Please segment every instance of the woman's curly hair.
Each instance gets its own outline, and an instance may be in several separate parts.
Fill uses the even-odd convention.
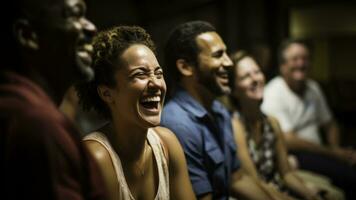
[[[95,73],[95,78],[89,82],[85,83],[77,84],[76,87],[80,103],[85,111],[89,111],[93,109],[104,118],[111,118],[111,114],[109,108],[98,94],[97,89],[98,85],[106,85],[110,87],[115,87],[116,83],[114,76],[116,71],[119,69],[122,64],[120,58],[123,52],[131,46],[135,44],[141,44],[146,46],[152,50],[155,54],[155,46],[150,36],[143,28],[136,26],[119,26],[108,30],[100,32],[98,34],[93,40],[94,53],[93,54],[93,63],[92,67]]]

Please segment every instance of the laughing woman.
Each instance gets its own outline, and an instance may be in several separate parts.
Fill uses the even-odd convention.
[[[88,83],[77,87],[80,102],[86,110],[92,108],[109,120],[108,124],[85,137],[84,141],[98,162],[108,189],[111,200],[142,199],[155,199],[159,200],[174,199],[195,199],[188,176],[188,172],[183,152],[179,143],[175,136],[167,129],[159,127],[161,112],[166,91],[166,87],[162,69],[159,64],[154,53],[154,43],[143,28],[132,26],[121,26],[99,33],[94,40],[94,63],[95,79]]]
[[[254,59],[246,53],[241,51],[232,56],[234,66],[230,74],[232,91],[231,96],[231,101],[235,110],[233,118],[233,122],[234,132],[238,149],[238,155],[242,164],[242,170],[259,185],[276,199],[302,199],[313,200],[321,199],[316,190],[312,191],[306,187],[305,183],[298,177],[289,165],[287,157],[287,151],[284,142],[283,136],[277,121],[270,117],[263,114],[260,109],[260,105],[263,99],[263,92],[265,80],[264,76]],[[254,199],[260,199],[257,193]]]

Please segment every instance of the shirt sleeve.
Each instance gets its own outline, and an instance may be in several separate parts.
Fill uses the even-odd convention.
[[[294,130],[294,126],[289,117],[288,114],[287,108],[284,103],[284,100],[278,93],[282,91],[273,90],[273,88],[272,88],[267,89],[266,87],[264,94],[263,104],[262,104],[261,108],[263,112],[267,115],[273,116],[274,117],[279,121],[281,128],[284,133],[288,133]]]
[[[204,163],[204,154],[202,137],[200,137],[198,129],[197,131],[192,123],[191,126],[180,123],[178,125],[176,120],[174,124],[161,124],[174,132],[181,144],[184,150],[185,155],[187,162],[189,175],[194,191],[197,196],[200,196],[207,193],[213,192],[212,186],[210,182],[208,177],[208,173]]]
[[[324,124],[331,121],[332,120],[332,116],[331,112],[324,95],[320,88],[320,87],[317,82],[314,82],[314,86],[313,89],[314,89],[317,96],[317,102],[318,100],[317,106],[318,104],[317,113],[319,124]]]

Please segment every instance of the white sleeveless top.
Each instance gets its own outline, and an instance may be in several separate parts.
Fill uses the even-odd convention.
[[[169,176],[168,167],[166,159],[161,142],[161,140],[157,134],[153,129],[148,129],[147,138],[148,142],[153,150],[154,157],[156,161],[158,167],[159,183],[156,196],[155,195],[155,200],[169,200]],[[93,132],[84,138],[85,141],[92,140],[99,142],[109,153],[111,159],[116,173],[120,189],[119,200],[135,200],[131,193],[126,181],[124,173],[122,167],[121,162],[119,157],[110,144],[108,138],[101,132]]]

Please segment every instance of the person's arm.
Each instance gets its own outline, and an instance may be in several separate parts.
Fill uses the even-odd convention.
[[[248,174],[244,169],[240,169],[233,173],[232,178],[231,191],[231,195],[236,198],[238,199],[251,200],[283,200],[287,199],[290,200],[290,198],[285,195],[281,194],[281,193],[271,186],[268,185],[262,181],[249,175]]]
[[[232,178],[232,183],[230,188],[232,196],[239,198],[246,199],[260,199],[266,200],[270,199],[274,200],[283,199],[288,199],[290,198],[281,193],[271,186],[266,183],[258,177],[258,173],[252,160],[249,154],[245,134],[245,130],[241,122],[236,117],[232,117],[232,121],[234,138],[238,148],[238,157],[241,163],[241,168],[233,173]]]
[[[352,150],[348,150],[340,148],[330,148],[317,144],[313,143],[297,137],[294,132],[285,133],[286,145],[289,150],[299,150],[311,152],[318,154],[320,154],[330,156],[343,161],[346,162],[352,162],[356,161],[356,157]]]
[[[322,199],[318,194],[316,190],[315,191],[311,190],[308,188],[307,187],[302,179],[300,179],[294,171],[287,171],[283,176],[283,178],[285,182],[287,187],[291,190],[302,197],[307,200],[317,200]]]
[[[318,96],[316,105],[317,105],[316,109],[316,113],[318,117],[317,119],[320,126],[325,132],[326,134],[327,146],[330,155],[349,163],[354,164],[356,163],[356,153],[354,150],[341,148],[340,145],[340,133],[336,121],[333,119],[331,111],[328,105],[325,97],[319,85],[315,82],[312,86],[315,93]]]
[[[337,124],[334,120],[330,120],[332,121],[326,123],[322,125],[322,129],[324,129],[326,133],[326,139],[329,146],[333,148],[339,148],[340,146],[340,134],[339,129]]]
[[[237,145],[237,152],[238,160],[239,158],[241,164],[241,168],[244,169],[244,172],[251,176],[258,179],[258,175],[257,171],[248,151],[247,140],[245,136],[246,131],[240,120],[235,116],[232,119],[233,133],[236,145]]]
[[[104,182],[107,187],[108,196],[110,200],[117,200],[119,197],[119,193],[118,186],[117,177],[112,161],[108,152],[101,144],[93,140],[85,140],[84,143],[87,146],[89,151],[97,163],[101,172],[103,179]]]
[[[208,193],[203,195],[199,197],[198,196],[198,200],[213,200],[213,196],[212,193]]]
[[[258,178],[248,175],[244,169],[240,169],[233,173],[232,178],[231,195],[239,199],[252,200],[296,200],[286,194],[282,193],[273,185],[269,184]]]
[[[337,154],[345,161],[351,164],[351,165],[355,165],[356,163],[356,153],[355,149],[349,149],[340,147],[340,132],[337,124],[333,119],[331,122],[327,123],[322,126],[326,132],[327,136],[327,140],[329,145],[333,150]]]
[[[288,150],[300,150],[312,152],[320,154],[329,155],[333,154],[326,148],[318,144],[313,143],[303,139],[299,138],[294,130],[295,130],[295,122],[291,121],[292,113],[288,112],[290,106],[290,102],[286,101],[282,93],[278,93],[276,84],[274,84],[272,88],[267,86],[266,87],[264,95],[264,100],[261,108],[266,115],[275,117],[278,121],[285,136],[286,143]],[[320,102],[317,104],[323,104],[315,109],[320,113],[324,110],[323,114],[328,116],[323,117],[323,119],[320,118],[318,121],[322,121],[327,120],[331,117],[330,113],[325,105],[325,101],[322,101],[322,98],[319,98]],[[319,93],[321,91],[315,90]]]
[[[340,145],[340,132],[337,123],[333,120],[331,120],[331,121],[322,125],[322,129],[324,129],[326,134],[326,138],[331,150],[337,154],[339,158],[353,165],[356,164],[356,151],[353,149],[342,148]]]
[[[272,125],[276,139],[276,143],[275,150],[277,158],[278,169],[282,177],[285,182],[287,187],[299,195],[303,197],[308,200],[317,199],[319,198],[316,192],[311,190],[307,188],[305,184],[294,172],[290,166],[288,160],[287,150],[286,148],[284,139],[283,134],[280,128],[277,120],[271,117],[268,118],[268,119]]]
[[[333,118],[332,113],[325,97],[325,96],[317,82],[312,81],[311,84],[311,91],[313,91],[316,96],[315,103],[315,113],[317,117],[315,122],[319,125],[321,129],[323,129],[326,135],[326,141],[328,146],[332,148],[336,148],[340,147],[340,136],[339,129],[336,122]]]
[[[182,199],[180,200],[192,199],[192,200],[196,199],[189,178],[187,166],[184,154],[181,146],[175,135],[168,129],[161,127],[157,127],[156,129],[158,133],[164,144],[164,146],[167,150],[169,161],[169,171],[170,177],[169,175],[170,187],[170,198],[173,199]]]

